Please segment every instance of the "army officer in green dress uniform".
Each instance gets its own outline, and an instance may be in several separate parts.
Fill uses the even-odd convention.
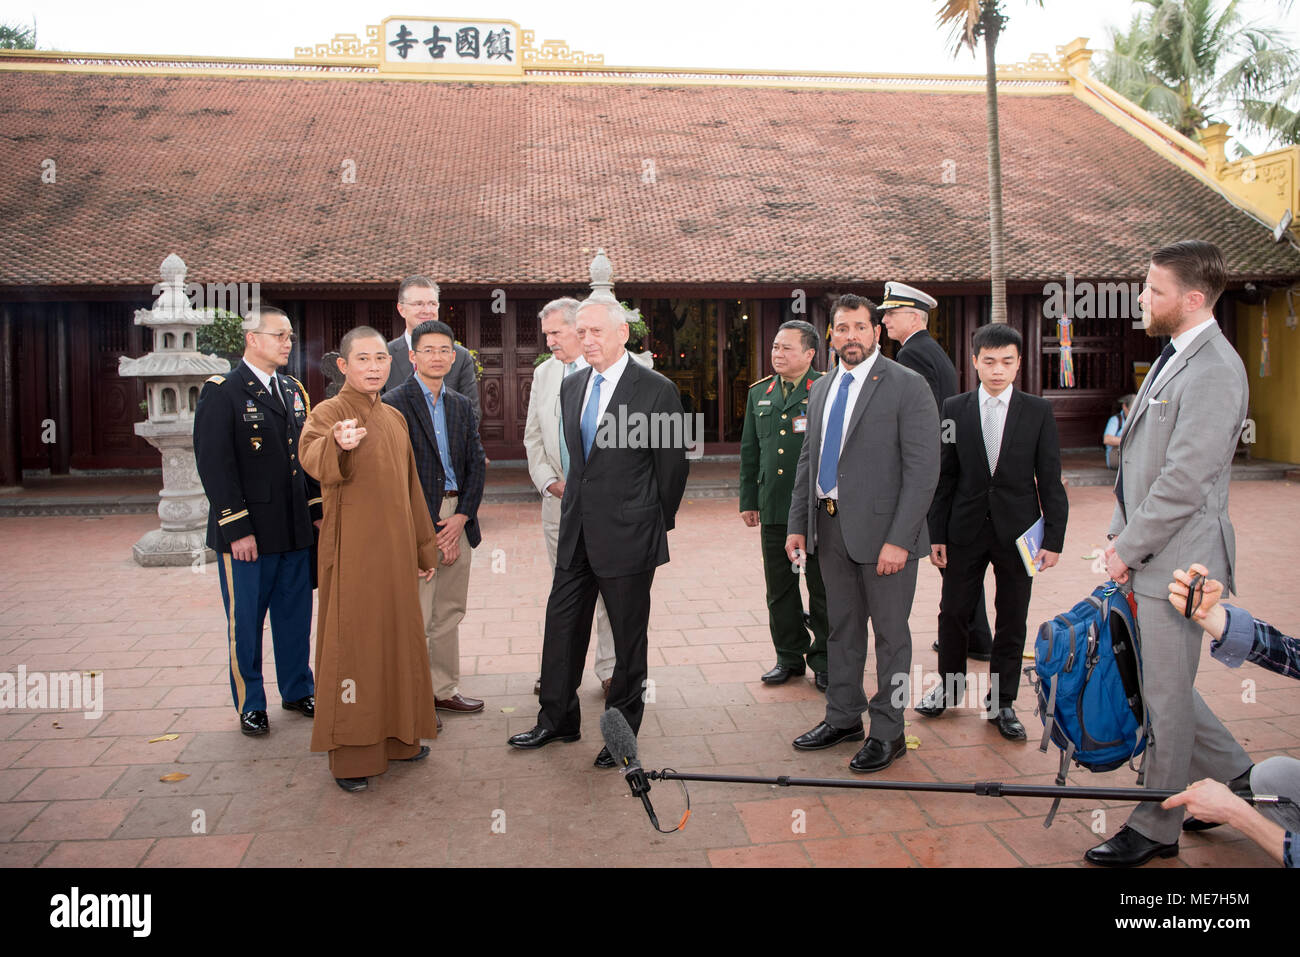
[[[777,655],[776,666],[760,678],[766,684],[780,684],[811,669],[817,689],[825,692],[828,683],[827,664],[828,621],[825,590],[815,555],[807,555],[806,578],[808,587],[812,641],[804,615],[798,578],[784,550],[788,517],[797,463],[807,427],[807,409],[810,387],[822,374],[811,369],[818,337],[812,324],[793,319],[780,325],[772,345],[771,362],[776,374],[754,383],[749,390],[741,445],[740,512],[746,526],[760,525],[770,630]]]

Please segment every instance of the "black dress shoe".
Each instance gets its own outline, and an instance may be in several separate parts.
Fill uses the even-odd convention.
[[[414,762],[422,760],[428,756],[430,752],[429,746],[422,745],[416,754],[407,758],[396,759],[396,760],[406,762]]]
[[[533,749],[542,747],[555,741],[573,742],[579,740],[581,736],[580,732],[569,734],[562,734],[536,725],[531,731],[522,732],[512,736],[508,739],[508,744],[513,747],[521,749]]]
[[[828,688],[829,680],[828,672],[824,671],[814,671],[814,683],[817,690],[821,692],[826,692]]]
[[[818,750],[830,747],[843,741],[853,741],[862,740],[864,736],[864,729],[860,723],[855,727],[847,729],[835,728],[823,721],[811,730],[797,737],[792,743],[795,748],[801,750]]]
[[[852,771],[863,773],[869,773],[884,769],[906,753],[906,735],[901,735],[894,742],[887,742],[874,738],[868,738],[863,746],[848,765]]]
[[[792,677],[800,676],[805,673],[805,668],[796,668],[779,664],[772,669],[761,676],[761,681],[766,684],[776,685],[783,684]]]
[[[984,662],[989,662],[991,659],[991,652],[968,651],[967,655],[968,659]],[[935,652],[939,652],[939,643],[936,639],[932,644],[932,648]]]
[[[594,767],[607,769],[616,767],[616,761],[606,747],[602,747],[594,762]]]
[[[913,709],[919,714],[926,717],[937,717],[943,714],[947,706],[944,693],[944,686],[940,684],[924,695],[920,702]]]
[[[1026,740],[1026,732],[1021,722],[1017,719],[1014,709],[1010,707],[1001,707],[992,718],[1002,736],[1010,741]]]
[[[314,717],[314,695],[310,695],[292,702],[282,702],[282,709],[292,711],[296,711],[305,716],[310,717]]]
[[[358,792],[368,789],[368,779],[363,776],[358,778],[335,778],[337,785],[344,790],[350,792]]]
[[[240,713],[240,729],[243,734],[250,736],[257,736],[269,733],[269,723],[266,712],[262,710]]]
[[[1179,849],[1177,842],[1170,844],[1162,844],[1151,840],[1126,825],[1113,837],[1085,853],[1085,860],[1090,863],[1102,866],[1127,867],[1140,866],[1155,857],[1167,858],[1177,856]]]

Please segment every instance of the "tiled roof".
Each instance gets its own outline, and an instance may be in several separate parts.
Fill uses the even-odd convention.
[[[453,284],[584,283],[594,247],[606,247],[620,282],[682,283],[906,281],[931,284],[983,280],[989,275],[984,100],[976,95],[932,92],[542,83],[459,83],[6,72],[0,75],[0,286],[153,284],[163,257],[175,251],[189,264],[191,280],[276,283],[388,283],[416,270]],[[1200,237],[1220,244],[1236,279],[1300,276],[1300,255],[1217,193],[1069,95],[1000,97],[1008,279],[1141,278],[1149,251],[1175,238]],[[56,183],[42,183],[42,161],[54,159]],[[346,161],[355,162],[355,184],[342,181]]]

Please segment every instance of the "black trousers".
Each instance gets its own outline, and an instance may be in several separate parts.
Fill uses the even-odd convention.
[[[603,598],[610,621],[616,660],[605,708],[619,708],[635,733],[639,729],[643,716],[647,674],[648,626],[653,569],[633,575],[608,578],[597,576],[588,563],[584,540],[580,535],[570,568],[556,567],[546,612],[541,671],[539,726],[565,735],[580,732],[581,720],[578,692],[590,639],[597,595]]]
[[[1027,630],[1026,623],[1032,583],[1014,543],[998,541],[991,518],[986,517],[984,525],[974,543],[966,545],[947,544],[947,571],[943,577],[939,625],[939,647],[938,666],[947,687],[959,687],[946,683],[965,674],[972,613],[983,590],[984,575],[990,563],[993,567],[996,587],[995,600],[996,619],[989,676],[997,681],[998,707],[1010,707],[1017,695]]]
[[[989,625],[983,584],[981,583],[977,604],[973,612],[969,627],[969,642],[968,653],[974,653],[991,654],[993,638]],[[947,568],[939,570],[942,579],[946,574]]]

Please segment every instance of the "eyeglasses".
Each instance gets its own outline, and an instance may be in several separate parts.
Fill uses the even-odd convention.
[[[274,333],[257,331],[254,334],[271,336],[282,343],[287,342],[293,343],[296,339],[292,332],[284,332]]]
[[[426,356],[436,355],[442,357],[453,356],[455,353],[453,347],[425,347],[414,351],[419,355]]]
[[[437,309],[440,303],[436,300],[430,301],[411,301],[399,300],[399,304],[404,304],[412,307],[416,309],[429,309],[427,308]]]

